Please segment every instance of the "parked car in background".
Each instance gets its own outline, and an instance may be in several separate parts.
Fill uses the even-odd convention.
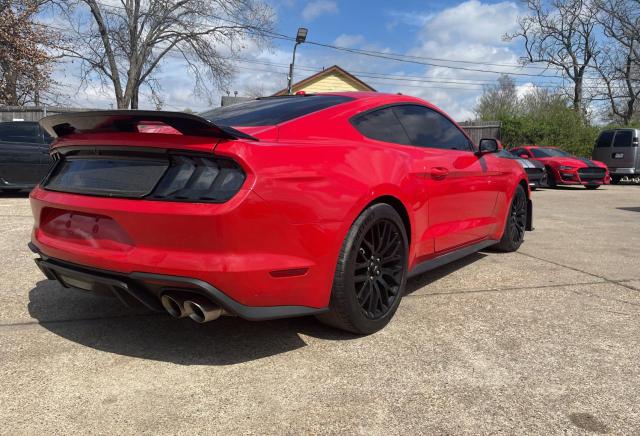
[[[492,245],[503,251],[517,251],[531,227],[532,207],[526,173],[516,161],[495,157],[498,147],[494,139],[483,139],[477,147],[447,114],[425,101],[408,96],[377,93],[336,93],[271,97],[212,110],[199,116],[183,113],[140,111],[110,111],[55,115],[40,121],[49,133],[58,137],[52,149],[57,161],[48,177],[30,195],[35,222],[30,248],[41,256],[36,261],[47,277],[58,280],[63,286],[113,294],[126,302],[139,302],[153,310],[165,310],[172,315],[206,323],[226,312],[252,320],[314,315],[327,324],[357,333],[371,333],[384,327],[394,314],[405,291],[406,279]]]
[[[496,156],[516,160],[525,170],[531,189],[533,190],[546,185],[546,170],[544,164],[535,160],[523,158],[507,150],[502,149]]]
[[[0,122],[0,191],[31,189],[45,176],[52,161],[48,151],[52,139],[37,122],[14,121],[16,122]]]
[[[541,163],[545,166],[547,178],[547,185],[552,188],[558,185],[583,185],[588,189],[596,189],[603,184],[609,183],[610,179],[606,164],[601,162],[574,156],[565,151],[555,147],[523,146],[512,149],[511,152],[523,158],[535,160]]]
[[[616,184],[625,176],[631,178],[640,176],[640,153],[639,148],[640,129],[631,129],[627,128],[623,129],[604,130],[597,138],[592,157],[606,164],[611,175],[611,183]]]

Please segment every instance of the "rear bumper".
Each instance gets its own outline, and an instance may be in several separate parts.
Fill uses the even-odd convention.
[[[164,311],[160,301],[161,295],[165,292],[179,290],[199,294],[221,306],[227,313],[239,316],[248,320],[264,320],[320,314],[326,312],[328,308],[315,308],[303,306],[282,306],[254,307],[241,304],[210,284],[201,280],[193,278],[138,272],[125,274],[77,265],[48,257],[42,254],[35,245],[30,243],[29,247],[34,253],[39,254],[40,258],[35,259],[36,264],[49,280],[57,280],[62,286],[102,295],[109,295],[117,298],[126,306],[142,305],[154,311]]]
[[[102,198],[46,191],[36,186],[30,197],[35,222],[31,242],[44,257],[93,270],[106,271],[111,275],[137,277],[141,274],[191,278],[223,291],[226,296],[243,306],[256,307],[301,306],[320,309],[328,306],[336,260],[340,247],[339,223],[327,222],[303,224],[291,224],[282,210],[276,210],[251,190],[242,191],[228,202],[221,204],[205,204]]]
[[[636,168],[609,168],[609,172],[612,174],[619,175],[631,175],[640,174],[640,171],[636,170]]]

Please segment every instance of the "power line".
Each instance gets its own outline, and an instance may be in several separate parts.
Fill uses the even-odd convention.
[[[563,76],[536,73],[536,74],[517,72],[499,71],[466,67],[437,64],[429,61],[438,59],[442,62],[454,62],[493,66],[507,66],[504,64],[497,64],[460,60],[411,56],[389,52],[384,52],[343,47],[330,44],[312,41],[305,41],[308,44],[356,54],[407,63],[458,70],[487,73],[492,74],[506,74],[527,77],[544,77],[559,78]],[[212,18],[246,28],[260,34],[269,36],[275,39],[282,39],[295,42],[295,38],[267,29],[261,28],[245,23],[243,23],[227,18],[211,15]],[[124,6],[107,4],[97,1],[96,3],[106,8],[122,10],[127,10]],[[146,14],[153,16],[159,14],[151,13]],[[517,66],[517,68],[523,68],[523,66]]]

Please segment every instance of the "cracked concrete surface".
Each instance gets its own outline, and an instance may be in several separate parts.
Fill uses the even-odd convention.
[[[393,322],[383,331],[367,337],[357,337],[321,326],[309,318],[253,323],[229,317],[204,325],[122,308],[117,301],[63,289],[41,277],[26,246],[32,221],[26,196],[0,197],[0,251],[4,256],[0,272],[0,434],[134,433],[263,434],[339,433],[360,434],[504,433],[635,434],[640,433],[640,236],[640,186],[608,186],[593,192],[578,188],[534,192],[535,227],[518,253],[506,254],[483,252],[414,278]]]

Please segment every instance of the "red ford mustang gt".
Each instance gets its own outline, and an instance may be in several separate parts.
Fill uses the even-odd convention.
[[[547,171],[547,186],[552,187],[559,185],[583,185],[588,189],[597,189],[600,185],[610,183],[610,178],[607,166],[603,162],[595,161],[589,159],[576,157],[556,147],[523,146],[510,150],[512,153],[524,158],[536,160],[544,164]]]
[[[56,140],[51,149],[56,164],[30,197],[35,223],[30,248],[40,256],[36,261],[45,275],[67,287],[112,294],[127,304],[138,304],[204,323],[227,313],[254,320],[314,314],[328,324],[358,333],[371,333],[385,326],[398,308],[407,278],[492,245],[506,252],[518,249],[531,225],[531,205],[526,174],[517,162],[495,156],[496,140],[482,140],[479,150],[455,123],[437,108],[413,97],[372,93],[343,93],[266,98],[213,110],[198,116],[182,113],[139,111],[108,111],[55,115],[40,122]]]

